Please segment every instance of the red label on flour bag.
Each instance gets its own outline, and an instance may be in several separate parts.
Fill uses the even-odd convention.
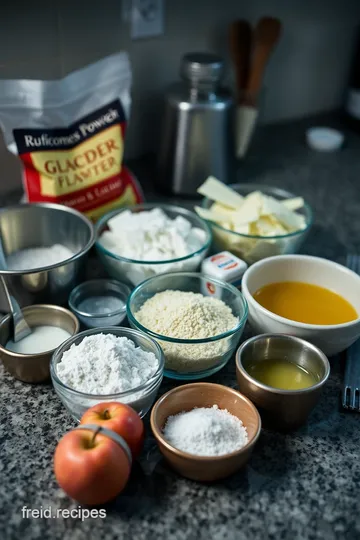
[[[94,220],[113,208],[142,202],[143,198],[140,187],[128,169],[122,165],[126,125],[130,107],[130,89],[131,74],[127,55],[119,53],[69,75],[60,81],[0,81],[0,93],[7,94],[12,87],[14,115],[10,118],[0,96],[0,118],[9,149],[18,154],[24,166],[23,175],[24,188],[28,202],[55,202],[75,208]],[[15,87],[20,83],[25,83],[20,87],[22,102],[18,102],[19,98]],[[40,117],[38,101],[42,108]]]

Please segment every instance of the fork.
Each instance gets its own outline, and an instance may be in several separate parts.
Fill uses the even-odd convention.
[[[343,408],[355,411],[360,412],[360,338],[354,344],[349,347],[346,354],[347,354],[343,392],[342,403]],[[352,254],[348,254],[346,261],[346,267],[360,275],[360,256]]]

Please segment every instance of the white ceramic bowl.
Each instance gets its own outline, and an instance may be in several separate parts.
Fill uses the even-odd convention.
[[[294,335],[309,341],[320,348],[326,355],[331,356],[343,351],[360,337],[360,317],[353,321],[346,323],[334,325],[318,325],[296,322],[277,315],[261,306],[252,295],[260,288],[270,283],[285,281],[299,281],[318,285],[329,289],[337,293],[350,302],[360,315],[360,276],[341,265],[326,259],[303,255],[282,255],[268,258],[260,261],[251,266],[244,274],[242,282],[242,292],[248,303],[249,311],[248,320],[255,331],[259,333],[284,333]]]
[[[315,127],[307,130],[306,135],[307,141],[309,146],[313,149],[318,151],[329,152],[335,151],[340,149],[343,143],[344,139],[344,134],[334,129],[326,127]]]

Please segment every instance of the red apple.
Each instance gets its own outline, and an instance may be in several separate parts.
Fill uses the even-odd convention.
[[[132,453],[133,459],[137,458],[141,451],[143,446],[145,434],[144,424],[138,414],[132,408],[125,404],[117,402],[109,402],[107,403],[99,403],[90,408],[86,411],[81,419],[80,424],[96,424],[111,430],[120,435],[127,443]]]
[[[54,470],[56,479],[61,488],[72,498],[81,504],[92,505],[101,505],[113,499],[124,489],[130,475],[131,467],[128,456],[121,446],[109,437],[102,434],[89,430],[76,429],[65,434],[59,442],[56,448],[54,458]]]

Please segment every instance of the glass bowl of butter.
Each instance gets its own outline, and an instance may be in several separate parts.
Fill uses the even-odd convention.
[[[214,245],[218,251],[227,250],[250,264],[271,256],[296,253],[305,239],[313,223],[313,213],[311,208],[303,199],[283,189],[257,184],[235,184],[228,186],[211,177],[197,191],[204,196],[201,206],[194,207],[198,215],[207,221],[212,229]]]

